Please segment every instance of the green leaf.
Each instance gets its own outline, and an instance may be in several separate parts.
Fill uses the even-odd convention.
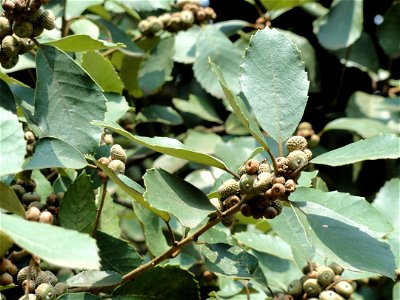
[[[100,29],[98,25],[96,24],[91,20],[87,18],[83,19],[84,18],[78,18],[80,19],[75,19],[71,21],[71,25],[70,28],[72,32],[77,35],[87,35],[94,39],[98,39],[100,35]]]
[[[84,271],[70,278],[66,282],[69,287],[110,287],[119,284],[122,280],[122,276],[116,272],[108,271],[93,271]]]
[[[400,34],[398,29],[400,26],[400,3],[397,2],[385,13],[383,22],[377,29],[378,40],[380,45],[388,56],[393,59],[400,56]]]
[[[262,4],[268,11],[272,10],[276,10],[284,8],[292,8],[298,6],[300,6],[306,3],[316,1],[314,0],[293,0],[289,1],[273,0],[260,0],[260,1]]]
[[[234,237],[238,240],[239,243],[251,248],[259,252],[267,253],[280,258],[288,260],[293,260],[293,255],[290,246],[285,242],[278,236],[274,236],[270,234],[264,234],[252,232],[238,232],[240,233],[235,233]]]
[[[343,49],[339,49],[333,52],[340,60],[342,64],[344,64],[348,67],[356,67],[363,71],[368,72],[378,73],[380,65],[379,62],[379,57],[374,42],[370,36],[370,35],[365,32],[362,32],[361,36],[357,39],[349,50],[347,48]]]
[[[14,78],[9,76],[5,73],[3,73],[1,67],[0,68],[0,80],[3,80],[5,83],[10,84],[16,84],[21,86],[28,87],[27,85],[20,81]]]
[[[269,254],[257,251],[252,250],[251,253],[257,260],[260,268],[264,276],[267,280],[269,285],[282,289],[286,289],[288,285],[291,281],[295,279],[299,279],[302,275],[298,267],[294,262],[290,260],[286,260]]]
[[[90,152],[97,146],[102,131],[89,123],[91,120],[103,120],[106,109],[106,98],[104,97],[100,88],[82,68],[78,65],[65,53],[49,46],[41,46],[36,56],[37,66],[37,83],[35,97],[35,118],[39,127],[44,135],[56,137],[66,141],[83,153]],[[81,130],[72,130],[77,128]]]
[[[392,133],[396,133],[396,131],[383,124],[383,123],[372,119],[366,118],[339,118],[332,121],[325,125],[323,132],[331,130],[346,130],[353,131],[359,135],[363,138],[370,138],[380,133],[388,134]]]
[[[98,300],[102,299],[98,296],[87,293],[67,293],[62,295],[57,299],[62,300]]]
[[[172,101],[176,108],[183,112],[193,114],[207,121],[222,123],[217,113],[211,103],[207,100],[199,97],[195,95],[190,94],[188,101],[175,98]]]
[[[399,201],[400,189],[400,178],[394,178],[389,181],[387,181],[377,194],[374,200],[372,205],[392,224],[393,228],[399,230],[400,226],[399,215],[398,213],[400,209]]]
[[[153,0],[151,1],[137,1],[127,2],[128,6],[137,11],[154,11],[159,9],[164,10],[170,10],[173,3],[171,0]]]
[[[51,194],[54,192],[52,187],[51,184],[41,172],[37,169],[34,169],[31,175],[31,179],[35,181],[36,185],[35,192],[37,192],[41,197],[41,199],[45,199]]]
[[[254,119],[251,117],[249,112],[243,100],[239,97],[235,95],[227,84],[221,71],[219,67],[210,60],[209,61],[212,70],[216,76],[228,101],[234,112],[244,126],[251,135],[266,149],[268,149],[268,145],[266,144],[265,139],[258,126]]]
[[[172,214],[176,217],[183,226],[191,228],[197,226],[210,213],[216,209],[214,207],[209,201],[206,195],[189,183],[162,170],[150,169],[143,177],[147,191],[144,194],[146,201],[156,208]]]
[[[112,93],[105,93],[104,96],[105,96],[107,100],[106,104],[107,108],[104,119],[106,121],[116,121],[122,117],[130,108],[127,101],[125,97],[121,95]]]
[[[392,291],[393,298],[391,299],[400,299],[400,282],[396,282],[394,286],[393,287],[393,293]]]
[[[144,95],[149,95],[154,93],[161,87],[171,74],[173,65],[174,37],[172,36],[167,38],[161,39],[159,43],[152,49],[147,59],[143,61],[140,67],[139,72],[139,84],[142,90]]]
[[[351,45],[360,37],[363,30],[363,0],[334,0],[328,13],[314,21],[314,32],[317,36],[319,42],[324,48],[333,50],[347,47]]]
[[[242,54],[240,50],[234,47],[231,41],[220,31],[218,29],[211,26],[207,26],[198,37],[196,45],[196,58],[193,67],[195,76],[197,80],[206,91],[217,98],[223,98],[224,94],[221,90],[221,88],[212,74],[212,71],[208,63],[210,58],[214,63],[220,67],[225,77],[227,84],[232,90],[235,95],[240,92],[240,86],[238,80],[240,73],[239,61],[240,61]]]
[[[300,223],[292,209],[288,209],[284,207],[284,209],[279,218],[275,218],[268,221],[272,228],[282,240],[289,244],[292,248],[293,255],[297,254],[303,262],[311,261],[315,254],[315,250],[311,246],[307,240],[305,233]]]
[[[166,251],[169,247],[163,232],[161,225],[161,218],[149,210],[135,202],[133,203],[134,210],[137,218],[140,222],[142,226],[143,231],[145,238],[145,242],[147,246],[149,251],[155,256],[160,255]]]
[[[248,134],[248,130],[244,127],[240,120],[236,115],[235,113],[231,113],[228,117],[225,122],[225,130],[227,134],[232,135],[246,135]]]
[[[11,213],[16,214],[24,218],[25,218],[25,210],[22,205],[15,193],[11,188],[2,182],[0,182],[0,208],[5,210]]]
[[[222,142],[222,138],[218,134],[210,132],[205,132],[189,129],[186,136],[184,140],[184,145],[192,150],[208,154],[211,154],[215,152],[215,148]]]
[[[296,34],[290,31],[280,30],[292,43],[296,45],[296,46],[300,52],[300,56],[305,65],[305,69],[307,73],[310,84],[310,92],[320,92],[320,86],[319,69],[318,62],[314,48],[310,42],[304,37]]]
[[[92,233],[96,217],[97,209],[95,202],[94,203],[95,197],[90,177],[83,172],[68,188],[60,204],[59,220],[62,227],[79,231],[85,233]]]
[[[68,0],[66,1],[65,12],[65,16],[68,20],[74,17],[79,17],[88,7],[100,4],[104,3],[103,2],[102,0],[86,0],[80,1]]]
[[[310,172],[304,171],[302,171],[297,183],[298,183],[298,187],[302,186],[305,187],[311,187],[313,183],[317,179],[315,179],[318,173],[318,170],[315,170]]]
[[[301,119],[308,99],[307,95],[309,84],[299,52],[294,44],[279,31],[267,28],[259,31],[251,38],[249,47],[243,60],[242,69],[243,72],[240,78],[240,82],[244,93],[262,128],[266,131],[280,144],[292,135]],[[266,45],[268,45],[268,51],[266,51]]]
[[[161,217],[165,220],[169,220],[169,215],[166,213],[158,210],[153,207],[147,202],[145,200],[143,196],[143,192],[144,192],[143,188],[124,175],[117,175],[106,166],[102,164],[93,157],[89,156],[87,157],[92,160],[95,165],[99,168],[117,185],[130,196],[135,200]]]
[[[231,36],[235,34],[240,30],[242,29],[250,26],[250,23],[247,22],[243,20],[236,19],[232,19],[232,20],[221,21],[216,23],[212,23],[214,24],[210,25],[216,28],[222,32],[227,36]]]
[[[337,149],[327,152],[311,160],[312,163],[333,166],[339,166],[367,160],[388,159],[395,159],[400,156],[399,147],[400,138],[394,135],[388,134],[380,134],[371,138],[358,141]]]
[[[12,239],[5,234],[6,233],[1,232],[1,226],[0,228],[0,254],[1,256],[5,256],[10,248],[14,245],[14,243]]]
[[[121,95],[123,88],[123,84],[117,73],[114,68],[110,61],[98,52],[92,51],[87,51],[82,56],[82,66],[85,70],[96,82],[103,90],[105,92],[113,92]]]
[[[68,143],[60,139],[51,137],[44,137],[35,143],[34,154],[28,162],[24,167],[24,170],[28,170],[50,168],[62,168],[81,169],[85,167],[87,163],[84,157],[75,147]]]
[[[123,83],[125,88],[129,93],[131,95],[138,98],[144,96],[139,85],[139,78],[138,80],[139,73],[139,69],[143,58],[134,56],[126,55],[121,52],[114,52],[111,60],[114,65],[119,71],[119,75]]]
[[[10,113],[15,114],[17,113],[16,108],[16,102],[13,94],[8,84],[4,81],[0,79],[0,107],[1,107],[7,111],[12,112]]]
[[[216,145],[215,151],[215,155],[223,159],[226,164],[230,169],[236,170],[245,163],[246,160],[250,157],[254,150],[258,145],[256,141],[251,137],[247,136],[245,137],[241,137],[233,138],[227,142]],[[226,154],[229,153],[229,155]]]
[[[72,35],[56,40],[54,40],[42,43],[44,45],[56,47],[61,50],[67,52],[93,51],[113,48],[118,47],[116,48],[124,47],[124,44],[120,43],[112,43],[102,40],[98,40],[94,39],[87,35]]]
[[[383,240],[378,237],[366,227],[347,218],[323,206],[310,202],[295,202],[293,206],[298,219],[299,219],[310,243],[316,250],[318,254],[339,264],[343,267],[352,270],[359,270],[377,273],[393,278],[395,277],[395,259],[388,244]]]
[[[117,124],[113,122],[109,122],[93,121],[92,124],[105,127],[118,133],[135,143],[146,147],[158,152],[185,159],[194,162],[201,164],[218,167],[219,168],[225,170],[227,169],[226,165],[220,160],[211,156],[191,150],[187,148],[181,143],[175,139],[164,137],[155,137],[151,138],[142,136],[136,136],[131,134],[125,130]]]
[[[196,46],[197,39],[201,32],[201,28],[196,25],[192,25],[188,30],[180,31],[176,34],[175,38],[174,53],[174,59],[176,62],[188,64],[195,62]]]
[[[0,152],[0,176],[16,173],[22,170],[22,165],[24,161],[26,142],[24,138],[24,134],[23,130],[22,125],[18,120],[17,115],[16,115],[0,106],[0,145],[1,143]]]
[[[128,242],[111,236],[107,234],[97,230],[96,236],[97,244],[100,250],[99,254],[101,261],[102,270],[107,270],[116,272],[121,274],[125,274],[134,269],[138,267],[143,263],[143,259],[136,251]]]
[[[179,125],[183,123],[182,117],[178,114],[175,110],[168,106],[156,105],[149,105],[142,108],[136,117],[136,121],[145,123],[148,122],[155,122],[170,125]]]
[[[166,300],[181,300],[196,299],[200,300],[199,287],[197,282],[193,274],[176,266],[168,266],[162,267],[158,266],[148,270],[137,277],[134,281],[130,281],[118,287],[114,293],[114,295],[124,295],[116,298],[113,295],[113,299],[132,299],[149,300],[153,299]]]
[[[201,247],[201,251],[204,257],[205,263],[205,267],[212,272],[225,277],[236,278],[251,278],[257,266],[257,259],[239,247],[225,244],[206,244]]]
[[[83,234],[73,230],[69,230],[59,227],[42,223],[33,222],[24,220],[19,217],[2,214],[0,231],[3,232],[13,239],[15,243],[29,252],[52,264],[62,267],[85,269],[97,269],[101,266],[99,263],[100,259],[97,252],[98,250],[94,239],[87,234]]]
[[[100,221],[100,225],[99,227],[101,231],[114,237],[119,238],[121,235],[121,229],[119,223],[120,221],[119,214],[123,208],[114,202],[110,194],[107,191],[101,216]]]
[[[334,191],[335,192],[323,192],[321,190],[303,187],[298,187],[295,192],[290,195],[290,201],[300,202],[309,201],[325,207],[359,224],[362,224],[370,230],[375,232],[382,236],[392,231],[393,229],[391,225],[385,220],[378,210],[377,210],[367,202],[365,198],[351,195]]]

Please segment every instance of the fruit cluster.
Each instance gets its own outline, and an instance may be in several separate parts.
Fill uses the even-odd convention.
[[[8,285],[13,283],[13,275],[17,274],[18,269],[17,268],[11,260],[4,258],[0,258],[0,286],[3,286]]]
[[[102,164],[106,165],[110,169],[116,174],[124,174],[125,172],[125,165],[127,158],[127,156],[125,151],[119,144],[115,144],[111,147],[110,152],[110,156],[108,157],[101,157],[99,160]],[[106,178],[106,176],[102,174],[101,170],[99,175],[103,178]]]
[[[41,203],[41,198],[39,194],[34,191],[36,186],[35,182],[32,180],[22,180],[18,179],[11,187],[14,191],[21,202],[26,211],[26,219],[30,221],[35,221],[50,224],[54,224],[57,222],[57,218],[59,211],[59,205],[64,195],[63,191],[58,193],[49,195],[46,200],[46,204]]]
[[[4,11],[0,16],[0,63],[2,67],[8,69],[13,67],[18,63],[19,55],[24,53],[33,49],[35,45],[31,39],[40,35],[45,30],[52,30],[55,26],[55,18],[53,12],[50,10],[42,10],[41,5],[49,2],[49,0],[2,0],[2,7]]]
[[[255,29],[257,29],[261,30],[267,27],[271,27],[271,21],[269,15],[270,14],[265,14],[257,19],[255,23]]]
[[[190,1],[181,2],[179,7],[183,10],[170,14],[171,13],[166,13],[159,16],[150,16],[145,19],[140,21],[138,25],[139,31],[145,36],[151,37],[163,30],[173,33],[190,28],[194,24],[200,24],[208,22],[215,19],[216,17],[215,11],[210,7],[202,7],[198,3]]]
[[[23,290],[32,293],[32,297],[35,296],[37,300],[42,300],[55,299],[68,291],[67,285],[63,282],[59,282],[57,276],[52,272],[48,270],[46,271],[41,270],[38,268],[26,266],[19,271],[17,275],[17,281],[19,285],[23,288]]]
[[[27,131],[24,133],[24,137],[27,143],[26,149],[27,155],[27,156],[31,156],[33,153],[34,146],[36,142],[36,140],[35,136],[32,131]]]
[[[269,163],[265,160],[260,163],[254,159],[248,160],[239,170],[240,180],[230,179],[226,181],[219,187],[217,191],[220,197],[220,205],[213,204],[221,211],[225,211],[242,201],[240,210],[243,215],[248,217],[273,219],[281,213],[282,209],[282,201],[288,200],[288,196],[296,190],[296,181],[300,175],[300,173],[308,164],[312,157],[312,153],[307,147],[307,140],[301,136],[293,136],[285,143],[289,153],[286,157],[280,157],[276,158],[276,165],[277,169],[273,172]]]
[[[316,134],[315,133],[311,124],[307,122],[302,122],[298,125],[296,134],[300,136],[303,136],[307,141],[310,148],[314,148],[315,147],[319,144],[320,138],[320,136]]]
[[[328,266],[321,266],[317,263],[313,263],[302,268],[304,276],[289,283],[286,294],[280,294],[275,296],[272,300],[285,300],[304,299],[315,300],[319,299],[324,300],[340,300],[349,299],[356,288],[356,282],[351,280],[345,280],[340,277],[344,269],[335,263],[332,263]]]

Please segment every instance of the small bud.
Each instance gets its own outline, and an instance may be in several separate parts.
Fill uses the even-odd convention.
[[[54,287],[55,296],[58,297],[62,295],[63,294],[68,292],[68,288],[66,283],[62,282],[58,282],[60,283],[57,283]]]
[[[39,22],[43,27],[43,28],[47,30],[51,30],[55,28],[55,18],[54,13],[50,10],[44,10],[40,16],[39,21]]]
[[[310,297],[317,297],[320,293],[322,290],[321,286],[318,283],[316,279],[310,278],[306,280],[303,285],[303,289],[309,298]]]
[[[2,52],[8,56],[8,57],[12,57],[17,55],[19,50],[19,46],[18,41],[15,37],[11,35],[8,35],[3,38],[1,45]]]
[[[297,297],[301,296],[303,292],[303,285],[301,280],[300,279],[296,279],[296,280],[291,281],[288,286],[287,289],[288,294],[292,296]]]
[[[308,163],[308,158],[306,154],[303,151],[299,150],[295,150],[291,152],[290,152],[288,156],[287,157],[288,161],[288,165],[290,169],[294,171],[307,165]]]
[[[33,24],[29,21],[24,21],[26,22],[18,23],[14,23],[13,26],[13,30],[14,34],[21,38],[27,38],[33,35]]]
[[[257,175],[253,175],[247,174],[245,172],[245,174],[241,176],[239,183],[240,191],[244,194],[254,193],[254,188],[253,184],[255,180],[257,177]]]
[[[33,293],[35,290],[35,284],[34,280],[31,280],[25,279],[22,283],[21,285],[24,291],[25,291],[27,288],[29,293]]]
[[[246,161],[245,165],[245,169],[248,174],[256,174],[258,170],[259,166],[259,162],[258,161],[254,159],[249,159],[251,160]]]
[[[53,222],[53,215],[48,211],[44,211],[40,214],[39,221],[39,222],[48,224],[52,224]]]
[[[302,136],[293,136],[287,140],[286,145],[287,150],[290,152],[297,150],[304,150],[307,146],[307,140]]]
[[[114,144],[111,148],[110,153],[111,160],[119,160],[125,163],[127,159],[126,153],[124,149],[118,144]]]
[[[50,284],[46,283],[42,283],[36,288],[35,293],[38,300],[53,299],[55,299],[55,296],[54,289]]]
[[[11,32],[11,24],[9,20],[6,17],[0,16],[0,38],[4,37],[5,36],[10,34]]]
[[[321,267],[317,269],[317,279],[320,284],[324,287],[328,285],[334,281],[335,275],[334,271],[331,268],[327,267]]]
[[[108,168],[109,168],[116,174],[124,174],[125,172],[125,166],[124,162],[123,162],[119,160],[113,160],[109,163]]]
[[[36,207],[35,206],[31,206],[26,213],[26,219],[30,221],[39,221],[40,216],[41,214],[40,210]]]
[[[334,287],[335,292],[346,298],[350,297],[350,296],[354,291],[353,287],[349,282],[345,281],[339,281]]]
[[[217,192],[221,197],[222,198],[226,198],[232,195],[234,195],[238,193],[239,191],[239,186],[238,182],[234,179],[230,179],[226,181],[218,188]]]

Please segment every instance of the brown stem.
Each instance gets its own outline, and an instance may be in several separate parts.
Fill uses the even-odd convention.
[[[339,98],[340,95],[342,90],[344,79],[345,74],[347,66],[346,65],[348,61],[351,52],[352,46],[353,45],[351,45],[347,47],[345,51],[344,64],[343,64],[339,82],[339,84],[336,95],[333,102],[332,103],[333,106],[337,105]]]
[[[102,193],[99,205],[99,209],[98,207],[95,223],[94,228],[92,233],[92,237],[94,238],[96,237],[96,233],[99,225],[101,215],[104,204],[105,197],[107,192],[107,180],[103,180]]]
[[[166,224],[169,234],[169,238],[170,238],[171,245],[175,245],[177,243],[175,237],[174,233],[169,223],[169,221],[164,220]]]
[[[63,3],[64,10],[62,18],[61,36],[64,37],[65,37],[69,34],[68,33],[70,27],[70,23],[66,18],[66,10],[65,10],[67,6],[67,0],[64,0]]]
[[[7,258],[13,262],[15,262],[29,255],[29,252],[27,250],[23,249],[19,251],[13,251]]]
[[[240,176],[235,172],[227,168],[225,169],[224,170],[233,176],[238,179],[240,179]]]

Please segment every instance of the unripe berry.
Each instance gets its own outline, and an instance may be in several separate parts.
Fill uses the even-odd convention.
[[[253,185],[254,191],[257,193],[263,193],[267,191],[272,185],[273,180],[274,178],[272,174],[268,172],[263,172],[259,174],[258,174],[257,178],[254,180]]]
[[[268,190],[272,197],[277,198],[283,197],[285,194],[286,189],[285,188],[283,184],[279,183],[275,183],[270,189],[271,190]]]
[[[48,274],[44,271],[39,271],[36,277],[35,282],[35,286],[37,287],[42,284],[45,283],[49,283],[49,279]]]
[[[187,11],[182,11],[180,15],[181,22],[188,28],[189,27],[193,24],[194,20],[194,15],[191,11],[185,10]]]
[[[108,164],[108,168],[112,170],[115,174],[124,174],[125,172],[125,166],[124,162],[123,162],[119,160],[113,160]]]
[[[144,35],[148,34],[150,26],[150,22],[147,20],[141,20],[138,24],[138,30]]]
[[[204,10],[204,11],[206,14],[206,18],[210,20],[212,20],[216,19],[217,16],[213,8],[209,7],[205,7]]]
[[[181,28],[181,20],[179,15],[175,15],[175,14],[171,16],[171,17],[166,25],[165,29],[170,32],[176,32],[180,30]]]
[[[303,151],[306,155],[309,161],[312,159],[312,151],[308,149],[304,149]]]
[[[10,22],[6,17],[0,16],[0,38],[5,36],[11,33],[11,26]]]
[[[63,294],[68,292],[68,289],[67,284],[63,282],[61,282],[57,283],[54,287],[54,292],[56,297],[58,297],[62,295]]]
[[[8,57],[7,59],[3,60],[0,59],[0,62],[3,68],[6,69],[10,69],[16,66],[19,60],[19,58],[18,53],[17,55]]]
[[[196,14],[196,18],[197,22],[201,23],[205,21],[207,19],[207,15],[205,11],[203,10],[205,9],[199,9]]]
[[[32,280],[25,279],[22,283],[21,286],[25,292],[26,288],[28,291],[28,292],[33,293],[35,290],[35,282]]]
[[[344,270],[341,266],[334,262],[333,261],[330,265],[329,263],[329,267],[334,271],[335,275],[341,275]]]
[[[303,291],[303,285],[301,280],[300,279],[296,279],[289,283],[289,284],[287,288],[287,293],[290,295],[294,297],[298,297],[302,295]]]
[[[339,281],[334,287],[335,292],[346,298],[348,298],[354,291],[353,287],[349,282],[345,281]]]
[[[230,195],[230,196],[226,198],[223,202],[224,211],[236,205],[240,202],[240,198],[236,195]]]
[[[158,17],[161,22],[162,22],[164,26],[168,23],[172,15],[169,13],[165,13],[163,14]]]
[[[5,272],[5,273],[0,274],[0,286],[5,286],[13,283],[13,278],[9,273]]]
[[[43,27],[43,28],[47,30],[51,30],[55,28],[55,18],[54,13],[50,10],[44,10],[40,16],[39,21],[39,22]]]
[[[103,139],[104,143],[108,145],[112,145],[114,142],[112,134],[104,134]]]
[[[33,202],[38,201],[39,203],[41,198],[40,195],[38,193],[34,192],[28,192],[23,195],[22,198],[21,202],[28,205]]]
[[[14,23],[13,26],[13,31],[16,36],[23,38],[27,38],[33,35],[33,26],[31,22],[29,21],[25,21],[27,22],[18,23]]]
[[[37,299],[38,300],[46,300],[55,299],[55,296],[54,289],[50,284],[46,283],[42,283],[36,288],[35,292]]]
[[[333,291],[329,291],[329,290],[327,291],[322,291],[319,295],[319,299],[322,300],[344,300],[344,298]]]
[[[35,23],[36,22],[39,20],[41,15],[42,15],[43,11],[43,10],[39,8],[40,9],[38,9],[34,11],[32,10],[28,12],[28,20]],[[31,0],[31,3],[35,2]]]
[[[22,199],[22,197],[26,192],[25,188],[22,186],[18,184],[13,184],[15,185],[11,185],[10,188],[15,192],[16,196],[20,199]]]
[[[302,268],[302,270],[303,274],[307,275],[308,274],[311,272],[310,265],[308,264],[306,265]],[[320,267],[319,263],[315,262],[311,262],[311,265],[312,271],[316,271],[315,270]]]
[[[151,34],[155,34],[163,29],[164,26],[162,21],[158,18],[154,16],[149,16],[147,20],[149,21],[149,25],[148,32]]]
[[[302,130],[307,129],[311,130],[312,129],[312,125],[308,122],[301,122],[298,126],[298,130]]]
[[[315,134],[312,134],[308,142],[310,147],[312,148],[317,146],[319,144],[320,140],[320,139],[319,135]]]
[[[242,205],[240,209],[242,214],[244,215],[242,216],[249,217],[252,215],[252,211],[250,205],[249,205],[245,203],[245,204]]]
[[[35,23],[33,30],[33,37],[37,37],[41,35],[43,33],[44,29],[43,25],[40,23]]]
[[[272,206],[268,206],[263,212],[263,216],[268,219],[272,219],[275,218],[278,214],[277,210],[273,207]]]
[[[118,144],[114,144],[111,148],[110,150],[110,154],[111,160],[119,160],[123,162],[124,163],[126,162],[127,158],[125,150]]]
[[[257,177],[257,175],[255,175],[245,174],[241,176],[239,183],[240,191],[244,194],[253,193],[254,191],[253,183]]]
[[[26,267],[24,267],[18,272],[17,277],[17,281],[20,286],[28,277],[28,274],[29,268],[27,265]],[[31,268],[31,279],[33,279],[35,277],[36,273],[34,269],[35,268]]]
[[[19,48],[20,48],[18,53],[21,54],[23,54],[33,49],[34,49],[35,45],[33,41],[31,39],[25,38],[20,38],[19,43]]]
[[[24,133],[24,137],[28,144],[29,143],[34,143],[36,140],[34,135],[32,131],[27,131]]]
[[[287,140],[286,145],[287,150],[290,152],[297,150],[304,150],[307,146],[307,140],[302,136],[293,136]]]
[[[303,289],[307,295],[307,296],[312,297],[317,297],[320,293],[322,291],[321,287],[316,279],[310,278],[306,280],[303,285]]]
[[[17,55],[19,50],[18,40],[13,36],[12,35],[8,35],[3,38],[1,45],[2,52],[8,56],[9,57],[13,57]]]
[[[284,186],[285,188],[285,192],[291,193],[295,191],[296,187],[296,183],[291,179],[289,179],[285,182]]]
[[[40,210],[36,207],[35,206],[31,206],[26,213],[26,219],[30,221],[39,221],[40,216],[41,214]]]
[[[107,166],[108,166],[111,161],[111,159],[107,157],[102,157],[98,159],[99,162]]]
[[[233,215],[226,216],[222,219],[221,223],[226,227],[228,227],[232,226],[235,222],[236,218],[236,214],[231,214]]]
[[[294,171],[307,165],[308,163],[308,158],[306,154],[302,151],[300,150],[297,150],[290,152],[288,156],[287,157],[288,161],[288,165],[290,169]]]
[[[259,166],[259,162],[258,161],[254,159],[249,159],[251,160],[246,161],[245,165],[245,169],[248,174],[256,174],[258,170]]]
[[[238,193],[239,191],[239,186],[238,182],[234,179],[230,179],[226,181],[218,188],[217,192],[221,197],[222,198],[226,198],[232,195],[234,195]]]
[[[265,162],[264,162],[260,164],[258,168],[258,172],[259,174],[265,172],[270,172],[271,169],[269,164]]]
[[[321,267],[317,269],[317,279],[320,284],[324,287],[328,285],[334,281],[335,275],[334,271],[331,268],[327,267]]]
[[[275,200],[271,202],[269,206],[272,207],[276,210],[278,215],[281,213],[283,208],[280,200]]]
[[[53,215],[48,211],[44,211],[40,214],[39,221],[39,222],[48,224],[52,224],[53,222]]]
[[[2,7],[4,10],[5,11],[12,11],[15,7],[15,2],[12,0],[4,0],[2,3]]]

